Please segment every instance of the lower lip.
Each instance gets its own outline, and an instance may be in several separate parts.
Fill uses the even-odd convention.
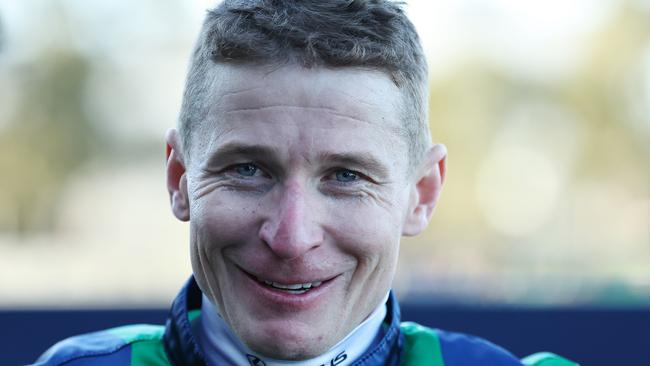
[[[306,309],[315,306],[322,297],[321,295],[330,289],[337,277],[325,281],[319,286],[311,289],[303,293],[295,294],[268,286],[258,280],[246,272],[240,269],[246,278],[246,286],[250,288],[257,299],[263,300],[266,303],[276,304],[285,307],[289,307],[293,310]]]

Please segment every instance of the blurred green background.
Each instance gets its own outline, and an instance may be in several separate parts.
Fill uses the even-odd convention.
[[[447,144],[449,152],[447,184],[431,225],[423,236],[403,241],[401,263],[395,286],[400,296],[414,300],[425,298],[444,303],[545,305],[650,306],[650,0],[546,0],[407,1],[407,10],[421,35],[431,68],[430,123],[434,141]],[[170,213],[164,179],[164,132],[176,123],[188,58],[209,1],[43,0],[0,0],[0,307],[166,306],[190,273],[187,225],[176,221]]]

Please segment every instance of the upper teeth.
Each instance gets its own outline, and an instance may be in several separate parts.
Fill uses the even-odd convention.
[[[282,284],[280,283],[267,280],[260,280],[262,281],[266,284],[277,288],[291,290],[307,289],[320,286],[322,283],[322,281],[313,282],[309,283],[295,284]]]

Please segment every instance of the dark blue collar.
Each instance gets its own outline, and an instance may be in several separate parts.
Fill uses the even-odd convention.
[[[170,361],[175,366],[205,366],[206,362],[202,352],[192,333],[190,320],[188,314],[191,310],[200,310],[202,294],[194,278],[192,276],[174,300],[169,317],[166,322],[164,337],[165,350]],[[381,341],[375,346],[367,351],[353,366],[398,365],[403,341],[399,331],[400,317],[400,310],[395,295],[391,292],[387,301],[387,315],[384,323],[387,328]]]

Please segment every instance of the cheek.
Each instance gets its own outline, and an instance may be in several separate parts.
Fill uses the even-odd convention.
[[[212,194],[193,201],[191,207],[190,232],[190,249],[193,272],[200,287],[205,293],[209,293],[220,307],[222,302],[221,294],[227,284],[219,283],[218,278],[227,278],[224,257],[228,255],[230,248],[235,248],[255,238],[257,232],[254,228],[255,218],[255,210],[244,204],[230,201],[216,194]]]
[[[193,202],[191,206],[191,223],[200,235],[204,235],[226,237],[239,233],[241,229],[249,226],[255,221],[257,206],[256,202],[252,200],[236,200],[230,199],[225,195],[212,194],[214,195],[204,197],[199,200]]]
[[[386,208],[373,205],[361,204],[357,205],[349,205],[343,208],[339,207],[339,215],[329,215],[332,221],[328,224],[342,250],[356,257],[360,265],[375,265],[380,262],[392,261],[396,255],[401,235],[401,216],[391,207]]]
[[[242,244],[248,242],[258,234],[255,225],[257,219],[256,204],[250,204],[224,199],[215,194],[211,196],[206,196],[194,202],[191,208],[191,217],[190,221],[191,231],[191,246],[193,260],[201,262],[204,266],[208,265],[207,261],[218,261],[228,247]]]
[[[336,232],[338,236],[335,240],[340,250],[355,260],[355,267],[351,274],[348,300],[353,311],[351,315],[365,317],[381,301],[391,286],[396,268],[399,249],[400,233],[400,225],[397,215],[381,210],[359,210],[356,215],[341,216],[338,221],[339,225]]]

